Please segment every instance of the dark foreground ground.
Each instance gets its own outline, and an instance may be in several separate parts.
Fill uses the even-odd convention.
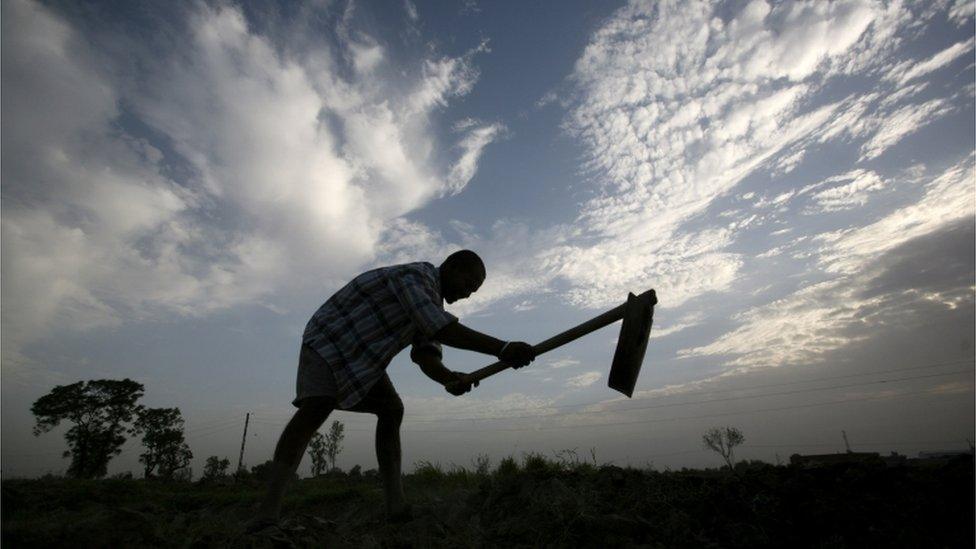
[[[756,466],[733,473],[714,471],[657,472],[608,466],[562,465],[534,457],[519,463],[504,461],[495,471],[478,473],[426,465],[404,479],[409,497],[415,504],[415,519],[394,526],[383,521],[381,488],[376,477],[335,475],[297,481],[289,495],[282,527],[246,537],[241,528],[263,490],[260,481],[192,483],[167,483],[132,480],[85,481],[60,479],[12,480],[2,482],[2,539],[4,548],[41,547],[581,547],[901,547],[952,548],[973,547],[973,460],[968,456],[946,464],[896,467],[866,464],[805,470],[792,467]]]

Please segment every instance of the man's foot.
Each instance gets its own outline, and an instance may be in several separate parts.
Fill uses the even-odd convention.
[[[254,534],[262,531],[268,528],[274,527],[278,527],[280,520],[274,517],[263,516],[259,516],[253,518],[246,523],[244,530],[245,534]]]
[[[403,523],[411,521],[414,518],[413,513],[413,507],[409,504],[403,504],[393,509],[388,509],[387,514],[387,521],[393,523]]]

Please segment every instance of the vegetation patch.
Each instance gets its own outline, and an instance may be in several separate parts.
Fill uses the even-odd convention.
[[[471,468],[422,462],[403,480],[414,509],[414,520],[390,525],[384,516],[382,486],[374,470],[349,474],[335,471],[295,482],[284,501],[284,516],[279,526],[245,536],[242,525],[252,514],[263,491],[263,481],[245,475],[223,483],[207,479],[195,482],[131,479],[83,480],[51,477],[31,480],[6,480],[2,482],[3,544],[10,547],[306,547],[460,547],[611,546],[677,547],[973,547],[973,461],[968,455],[935,467],[887,466],[881,463],[842,464],[812,469],[751,462],[720,470],[657,471],[594,464],[558,454],[555,460],[534,454],[503,459],[492,469],[483,456],[473,460]]]

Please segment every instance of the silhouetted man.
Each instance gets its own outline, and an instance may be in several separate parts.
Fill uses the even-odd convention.
[[[277,521],[285,488],[295,472],[311,438],[334,409],[377,414],[376,452],[385,493],[388,517],[393,521],[410,518],[410,508],[405,501],[401,481],[401,455],[399,430],[404,411],[402,403],[385,370],[392,358],[408,345],[412,344],[411,358],[428,377],[441,384],[453,395],[460,396],[472,388],[464,374],[447,369],[441,362],[441,344],[495,356],[515,367],[525,366],[534,359],[533,347],[523,342],[505,342],[462,325],[457,318],[443,310],[442,300],[451,303],[468,297],[481,286],[486,276],[484,264],[478,255],[468,249],[451,254],[438,268],[425,261],[376,269],[358,276],[328,299],[313,315],[305,329],[298,368],[297,395],[292,404],[299,408],[284,430],[275,449],[271,481],[257,515],[247,527],[250,532]]]

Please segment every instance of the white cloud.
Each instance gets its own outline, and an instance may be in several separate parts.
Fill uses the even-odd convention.
[[[928,59],[912,65],[906,70],[897,76],[898,84],[903,85],[912,80],[944,67],[972,49],[973,45],[972,39],[967,41],[959,42],[939,52]]]
[[[496,140],[500,133],[504,131],[504,126],[500,124],[490,124],[481,126],[471,129],[458,145],[462,150],[462,154],[452,168],[448,178],[449,189],[452,194],[460,192],[475,173],[479,159],[485,147]]]
[[[867,114],[869,110],[879,97],[878,93],[868,93],[848,97],[839,103],[832,116],[814,135],[819,143],[825,143],[834,139],[845,137],[855,138],[864,136],[874,127],[868,123],[870,118]]]
[[[744,259],[725,250],[742,230],[772,219],[764,214],[745,220],[736,218],[723,229],[708,228],[689,231],[684,227],[749,175],[766,166],[778,177],[797,168],[813,142],[872,136],[863,147],[865,158],[875,157],[916,128],[950,111],[939,100],[878,115],[873,111],[886,95],[871,91],[816,106],[824,78],[849,72],[880,70],[884,55],[900,43],[895,31],[912,20],[910,10],[861,2],[769,4],[757,0],[728,15],[706,2],[660,3],[634,1],[616,12],[592,37],[571,76],[579,93],[563,126],[586,146],[585,171],[595,176],[596,196],[584,203],[573,229],[553,230],[562,243],[542,246],[534,253],[539,266],[510,271],[546,285],[569,286],[562,293],[573,305],[602,308],[618,302],[626,292],[655,287],[671,307],[704,293],[726,291],[736,280]],[[869,194],[882,188],[883,180],[866,172],[812,197],[821,210],[841,210],[865,203]],[[785,189],[754,204],[758,209],[783,209],[798,193]],[[512,281],[495,298],[535,286]],[[902,93],[902,99],[918,93],[922,87]]]
[[[909,4],[905,2],[895,1],[884,3],[872,3],[871,6],[874,16],[873,20],[865,31],[861,40],[853,45],[848,55],[835,58],[826,70],[828,75],[845,74],[870,74],[877,70],[887,62],[893,52],[899,48],[904,40],[903,30],[913,25],[924,24],[925,15],[917,12],[926,7],[921,4]]]
[[[916,131],[921,127],[949,113],[952,109],[941,99],[936,99],[920,104],[907,105],[888,116],[884,117],[877,132],[861,148],[862,160],[869,160],[876,157],[908,135]]]
[[[794,81],[800,81],[813,73],[822,61],[845,53],[861,36],[876,16],[876,8],[871,3],[854,1],[825,3],[821,2],[798,2],[773,8],[761,0],[755,0],[746,6],[739,15],[724,27],[713,20],[713,24],[732,46],[717,54],[717,65],[730,70],[733,76],[744,76],[747,80],[758,77],[773,78],[786,77]]]
[[[853,273],[858,271],[866,260],[911,239],[933,231],[947,223],[965,216],[971,216],[975,208],[972,183],[976,177],[973,167],[974,157],[970,155],[929,182],[926,186],[924,196],[917,202],[899,209],[875,222],[862,227],[824,233],[816,238],[824,244],[820,252],[820,263],[825,271],[835,273]]]
[[[666,324],[662,327],[655,325],[653,329],[653,337],[658,338],[680,332],[686,329],[700,324],[704,319],[704,315],[700,313],[694,313],[678,319],[672,324]]]
[[[415,4],[409,0],[404,0],[404,8],[408,17],[412,21],[417,21],[419,17],[417,9]]]
[[[937,385],[931,389],[931,393],[942,395],[973,393],[974,388],[972,382],[952,382]]]
[[[573,377],[567,380],[565,386],[573,388],[583,388],[595,384],[602,376],[601,372],[591,371]]]
[[[421,398],[404,395],[403,400],[406,408],[423,412],[411,413],[405,420],[406,424],[415,423],[443,422],[447,418],[454,418],[502,417],[528,415],[545,415],[557,412],[553,399],[530,396],[520,393],[513,393],[492,399],[482,398],[473,392],[460,399],[446,394],[442,397],[431,397]]]
[[[535,104],[536,108],[542,108],[547,106],[559,100],[559,96],[553,91],[549,91],[537,100]]]
[[[955,0],[955,1],[949,12],[949,19],[960,26],[964,24],[976,14],[976,4],[968,0]]]
[[[364,43],[349,43],[349,49],[353,67],[357,74],[363,75],[368,74],[378,67],[384,58],[384,49],[373,41],[368,41]]]
[[[806,149],[798,149],[779,158],[773,168],[771,175],[775,177],[785,175],[791,173],[801,163],[806,154]]]
[[[354,30],[355,12],[347,8],[338,27],[340,50],[311,37],[291,36],[311,49],[298,53],[250,30],[242,13],[233,7],[196,5],[185,14],[185,32],[169,51],[132,41],[123,60],[114,58],[111,51],[91,51],[65,20],[50,9],[27,0],[14,0],[4,5],[3,32],[3,157],[4,343],[19,343],[45,335],[48,330],[97,326],[162,313],[198,314],[242,303],[255,303],[278,292],[300,292],[311,283],[341,279],[380,253],[393,254],[395,245],[436,246],[436,238],[397,218],[442,195],[459,192],[474,175],[481,152],[502,130],[498,124],[474,128],[458,142],[459,155],[434,138],[432,115],[448,102],[469,92],[478,77],[473,56],[487,48],[483,45],[460,57],[430,57],[392,68],[377,40]],[[160,145],[134,135],[121,117],[120,105],[163,138]],[[116,69],[114,62],[147,68],[135,74]],[[173,165],[189,175],[173,179]],[[130,64],[142,55],[153,62]]]
[[[562,358],[558,359],[551,360],[546,363],[550,368],[556,369],[569,367],[579,365],[580,361],[575,359],[567,358]]]
[[[582,142],[587,152],[584,168],[596,184],[595,196],[584,203],[574,225],[550,227],[547,237],[526,239],[533,244],[516,246],[496,233],[466,240],[468,247],[491,250],[500,275],[459,312],[471,314],[502,298],[556,286],[573,305],[596,308],[617,304],[627,292],[655,287],[669,306],[678,306],[703,293],[727,291],[736,280],[745,259],[727,250],[741,232],[776,218],[761,212],[746,220],[737,212],[726,212],[734,219],[722,228],[685,228],[746,177],[765,167],[779,177],[797,168],[814,142],[871,137],[864,145],[865,158],[876,156],[920,126],[950,111],[938,99],[921,106],[876,113],[880,103],[886,108],[898,105],[892,94],[870,91],[816,106],[824,78],[845,73],[880,71],[885,57],[901,42],[895,31],[912,20],[911,10],[862,2],[770,4],[754,1],[730,17],[710,3],[653,4],[636,0],[615,13],[593,36],[571,75],[578,92],[563,127]],[[879,176],[863,173],[812,197],[821,210],[839,210],[861,205],[884,185]],[[785,189],[756,203],[755,208],[781,210],[800,193]],[[897,97],[904,100],[925,88],[921,83]]]
[[[857,319],[857,307],[837,308],[836,304],[852,298],[854,291],[843,279],[809,286],[786,298],[753,308],[736,317],[741,326],[706,345],[678,352],[681,357],[708,356],[732,356],[726,363],[740,367],[772,367],[792,364],[817,362],[826,352],[854,342],[852,338],[839,336],[835,332]]]
[[[770,367],[818,362],[830,351],[847,346],[867,337],[872,332],[863,330],[865,312],[885,305],[886,295],[865,293],[865,286],[874,275],[868,266],[881,255],[910,240],[929,234],[976,213],[976,205],[972,193],[972,182],[976,176],[973,169],[973,157],[969,156],[929,182],[922,200],[892,212],[878,221],[859,228],[826,233],[815,238],[824,245],[818,250],[817,260],[827,280],[806,286],[789,296],[751,309],[737,316],[740,326],[708,344],[678,352],[683,357],[708,356],[729,356],[727,364],[742,368]],[[951,309],[972,298],[970,289],[966,289],[965,295],[956,295],[954,287],[946,295],[920,293],[912,297],[933,301]],[[909,297],[902,294],[893,300],[900,303]]]
[[[563,266],[559,276],[571,283],[570,300],[580,305],[599,306],[614,302],[626,291],[652,285],[675,306],[703,292],[726,290],[735,279],[742,259],[723,251],[735,235],[721,231],[684,235],[680,228],[767,160],[825,125],[840,103],[805,111],[806,97],[815,90],[807,80],[822,63],[844,55],[870,24],[875,13],[872,5],[856,2],[787,4],[774,6],[754,1],[723,21],[709,2],[664,3],[633,2],[616,13],[593,37],[576,66],[573,77],[581,94],[565,125],[588,149],[587,170],[603,175],[601,193],[584,205],[581,221],[596,238],[593,244],[565,247],[552,253]],[[780,170],[789,171],[803,156],[795,151],[791,159],[779,161]]]
[[[191,282],[171,271],[179,270],[170,246],[193,228],[183,219],[183,213],[197,202],[193,193],[158,175],[158,151],[139,139],[114,139],[109,124],[118,114],[117,95],[95,64],[88,60],[86,48],[65,22],[51,15],[45,7],[16,0],[5,5],[3,22],[4,58],[3,96],[4,106],[3,161],[4,349],[15,352],[18,345],[41,334],[53,318],[70,325],[101,326],[117,323],[115,298],[137,305],[141,301],[151,301],[168,294],[182,296],[192,291]],[[156,245],[132,246],[152,234]]]
[[[866,205],[870,193],[880,190],[885,187],[885,181],[874,171],[858,169],[845,174],[829,178],[814,186],[820,187],[834,183],[845,183],[815,193],[811,196],[817,204],[819,211],[826,212],[844,210]]]
[[[879,108],[887,110],[909,98],[914,96],[929,87],[929,82],[921,82],[909,85],[899,86],[897,90],[885,96],[878,104]]]

